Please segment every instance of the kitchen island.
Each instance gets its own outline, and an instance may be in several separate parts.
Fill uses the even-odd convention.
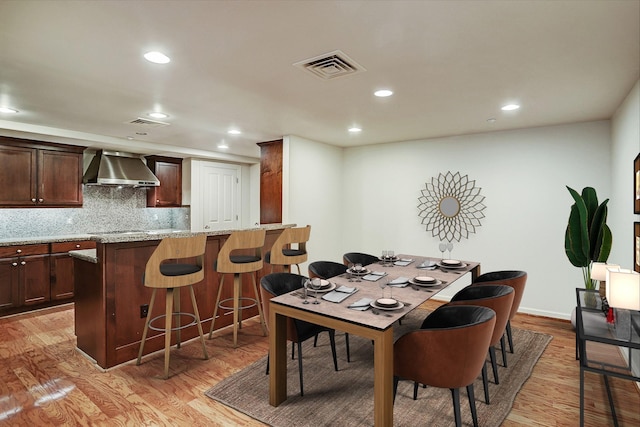
[[[194,234],[187,231],[151,233],[147,232],[105,234],[90,237],[96,241],[96,250],[70,251],[74,259],[75,293],[75,329],[78,349],[94,360],[97,365],[106,369],[136,358],[145,322],[144,312],[149,303],[152,290],[143,286],[142,279],[147,261],[161,240],[167,237],[185,237]],[[203,282],[193,285],[204,331],[210,329],[220,277],[213,269],[219,250],[233,230],[205,232],[208,237],[205,256],[205,277]],[[145,342],[144,350],[147,354],[164,348],[164,332],[150,330]],[[266,235],[263,256],[270,248],[283,229],[294,225],[273,224],[261,226],[266,230]],[[232,312],[228,310],[218,310],[218,317],[215,323],[217,330],[232,324]],[[233,275],[226,275],[222,298],[232,297]],[[181,296],[182,312],[193,312],[187,288]],[[199,334],[196,325],[182,330],[182,342],[195,337]],[[156,304],[149,316],[155,317],[164,313],[164,304]],[[253,296],[253,291],[248,279],[243,281],[243,294]],[[257,315],[259,311],[256,307],[244,311],[245,318]],[[264,267],[258,274],[258,279],[271,271],[271,266],[265,263]]]

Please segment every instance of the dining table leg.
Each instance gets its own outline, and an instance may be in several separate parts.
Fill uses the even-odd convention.
[[[287,399],[287,357],[286,353],[287,335],[287,317],[276,312],[278,311],[272,307],[269,311],[269,324],[270,328],[269,335],[269,368],[270,372],[269,379],[270,383],[269,402],[271,406],[277,406]]]
[[[378,332],[374,340],[374,426],[393,426],[393,327]]]

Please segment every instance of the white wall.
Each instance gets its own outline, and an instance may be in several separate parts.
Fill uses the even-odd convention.
[[[522,311],[568,319],[575,304],[575,287],[582,286],[581,271],[570,264],[564,253],[564,233],[572,200],[564,185],[580,190],[585,186],[594,186],[602,198],[610,197],[610,121],[595,122],[377,145],[345,149],[341,172],[336,166],[340,157],[338,149],[298,138],[291,148],[290,196],[292,200],[290,222],[312,224],[312,244],[322,250],[310,250],[310,259],[339,259],[345,251],[360,251],[378,254],[383,249],[393,249],[398,252],[439,256],[438,240],[426,232],[418,215],[418,199],[427,181],[442,172],[459,172],[476,181],[485,197],[485,217],[481,226],[469,239],[454,243],[453,258],[481,261],[483,271],[506,269],[522,269],[530,274],[521,307]],[[462,279],[458,285],[441,294],[445,299],[470,281]],[[332,200],[321,204],[317,200]]]

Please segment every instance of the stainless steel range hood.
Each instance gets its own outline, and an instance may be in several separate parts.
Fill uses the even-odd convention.
[[[159,186],[160,182],[158,179],[144,163],[140,155],[128,153],[99,150],[92,160],[83,177],[83,183],[91,185],[115,185],[141,187],[144,186]]]

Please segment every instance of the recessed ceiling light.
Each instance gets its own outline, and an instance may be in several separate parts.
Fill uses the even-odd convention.
[[[151,51],[144,54],[145,59],[146,59],[151,62],[159,64],[165,64],[170,62],[170,58],[164,54],[160,52],[155,51]]]
[[[164,113],[160,112],[152,112],[147,115],[154,118],[162,119],[168,117],[168,115]]]
[[[18,110],[13,109],[8,107],[0,107],[0,113],[4,113],[11,114],[18,113]]]
[[[381,89],[383,90],[378,90],[374,92],[374,95],[378,97],[387,97],[392,95],[393,93],[393,91],[386,89]]]
[[[500,108],[504,111],[511,111],[516,110],[520,108],[520,105],[516,104],[507,104]]]
[[[349,132],[354,133],[358,133],[362,131],[362,129],[358,127],[352,127],[348,129]]]
[[[235,135],[240,135],[242,132],[240,130],[236,129],[232,129],[228,131],[228,134]]]
[[[219,143],[217,146],[217,148],[222,149],[228,149],[229,147],[227,143],[223,141],[224,142]]]

